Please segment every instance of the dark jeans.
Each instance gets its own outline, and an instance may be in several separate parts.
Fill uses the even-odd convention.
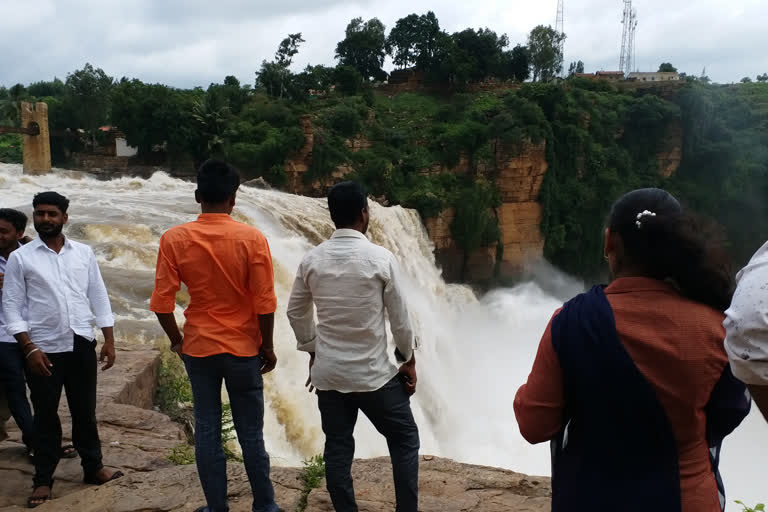
[[[221,399],[222,381],[226,385],[231,407],[233,420],[253,495],[253,512],[277,512],[279,507],[275,504],[273,487],[269,477],[270,461],[263,441],[263,420],[264,412],[263,383],[261,373],[261,359],[257,357],[237,357],[230,354],[220,354],[201,358],[183,356],[193,393],[195,424],[195,450],[198,473],[210,512],[228,512],[226,458],[222,448],[222,404]]]
[[[418,512],[418,452],[420,445],[418,429],[411,411],[409,397],[405,391],[401,379],[397,376],[379,390],[365,393],[342,393],[335,391],[318,391],[318,401],[326,440],[324,456],[325,460],[327,487],[336,512],[357,512],[358,508],[355,499],[351,469],[354,456],[355,444],[353,435],[359,409],[365,414],[379,432],[386,437],[392,462],[396,497],[396,512]]]
[[[46,354],[53,365],[50,369],[52,376],[44,377],[27,374],[35,415],[34,422],[36,431],[34,487],[53,485],[53,476],[59,461],[62,432],[58,410],[62,389],[64,389],[72,418],[72,436],[73,444],[80,456],[85,478],[91,477],[103,468],[101,447],[96,418],[97,360],[96,351],[96,343],[75,335],[73,352],[51,353]]]
[[[22,433],[22,440],[28,448],[34,448],[34,421],[31,409],[27,399],[24,356],[16,343],[0,343],[0,383],[6,394],[8,408]]]

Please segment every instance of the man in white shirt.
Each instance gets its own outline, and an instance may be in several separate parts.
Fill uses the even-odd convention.
[[[752,396],[764,416],[768,421],[768,242],[753,257],[746,267],[737,276],[737,288],[730,307],[726,312],[724,324],[727,334],[725,344],[730,361],[733,374],[747,385]]]
[[[397,262],[392,252],[370,242],[366,237],[369,219],[366,191],[359,185],[349,181],[334,186],[327,197],[330,213],[337,229],[331,238],[308,253],[299,267],[287,311],[300,350],[310,353],[310,377],[307,383],[317,389],[319,407],[326,440],[324,453],[327,487],[336,512],[357,512],[351,472],[355,443],[353,434],[360,409],[387,439],[393,466],[397,512],[416,512],[418,508],[418,464],[419,434],[410,407],[410,396],[415,392],[417,379],[413,350],[414,338],[401,286]],[[399,369],[388,358],[385,311],[388,315],[399,362],[404,362]],[[315,324],[313,304],[317,309],[318,324]]]
[[[108,361],[102,370],[111,369],[115,360],[113,327],[114,321],[106,289],[93,252],[90,247],[66,238],[61,232],[67,220],[69,201],[57,192],[43,192],[35,196],[33,202],[33,222],[39,238],[14,251],[7,263],[2,301],[7,332],[15,337],[26,359],[29,372],[28,383],[35,412],[35,461],[34,491],[28,502],[30,507],[36,507],[50,499],[54,473],[60,458],[61,427],[58,410],[62,388],[66,392],[72,423],[73,444],[81,456],[85,482],[98,485],[122,476],[121,472],[103,467],[101,448],[95,414],[96,402],[97,362],[92,322],[101,328],[105,339],[100,359]],[[22,314],[26,307],[28,321]]]

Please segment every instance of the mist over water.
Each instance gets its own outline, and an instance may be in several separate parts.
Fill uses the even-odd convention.
[[[372,203],[371,240],[390,249],[398,258],[406,276],[406,293],[414,327],[421,341],[417,354],[420,387],[412,403],[422,438],[422,453],[439,455],[465,462],[509,468],[524,473],[546,475],[550,472],[549,445],[529,446],[518,433],[512,405],[515,392],[530,370],[541,334],[554,311],[585,286],[545,264],[533,268],[527,281],[511,289],[495,290],[478,299],[467,287],[444,283],[435,265],[431,244],[416,212],[397,207],[385,208]],[[80,172],[58,170],[46,176],[24,176],[19,165],[0,164],[0,207],[14,207],[31,214],[31,196],[42,190],[56,190],[71,198],[70,221],[65,233],[95,248],[117,320],[118,343],[140,344],[167,343],[154,315],[148,311],[159,238],[169,227],[196,219],[199,209],[193,198],[194,185],[157,172],[151,179],[126,178],[102,182]],[[259,228],[268,238],[273,255],[278,303],[275,338],[278,368],[265,379],[265,437],[274,465],[293,465],[321,451],[323,439],[315,396],[305,391],[308,356],[295,350],[295,340],[284,313],[296,269],[305,253],[334,232],[324,201],[251,188],[240,188],[234,218]],[[763,469],[768,458],[768,426],[755,410],[724,446],[722,468],[729,500],[739,499],[752,504],[768,499]],[[358,458],[387,454],[385,442],[361,414],[356,432]],[[181,323],[183,306],[177,305],[176,315]],[[31,225],[27,234],[35,235]]]

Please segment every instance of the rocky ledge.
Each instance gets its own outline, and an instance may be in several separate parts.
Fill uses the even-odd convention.
[[[171,450],[186,441],[184,429],[165,415],[151,409],[160,358],[157,352],[145,348],[119,352],[119,366],[100,375],[98,413],[105,463],[126,471],[126,477],[101,487],[83,486],[79,459],[63,460],[58,468],[54,490],[55,500],[37,509],[41,512],[148,512],[193,511],[204,503],[194,465],[176,466],[168,458]],[[501,469],[462,464],[446,459],[424,456],[420,472],[420,510],[424,512],[541,512],[550,510],[550,483],[548,478],[528,476]],[[0,512],[25,510],[24,505],[31,486],[32,467],[27,459],[18,431],[10,427],[11,440],[0,444]],[[355,461],[353,472],[360,512],[379,512],[394,510],[394,492],[388,458]],[[295,512],[305,493],[301,469],[273,467],[272,474],[278,504],[287,512]],[[250,489],[242,464],[229,464],[229,490],[232,512],[250,512]],[[322,486],[309,492],[306,510],[310,512],[332,512],[333,508],[327,493]],[[71,433],[66,401],[62,400],[61,411],[65,438]]]

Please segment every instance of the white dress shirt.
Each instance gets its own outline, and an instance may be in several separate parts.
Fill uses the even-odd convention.
[[[401,355],[408,361],[412,357],[414,338],[398,275],[398,263],[391,252],[370,242],[363,234],[354,230],[343,229],[335,231],[331,239],[321,244],[308,253],[299,267],[289,303],[287,313],[298,342],[298,350],[316,353],[311,375],[312,384],[319,390],[333,390],[341,392],[367,392],[379,389],[396,375],[398,370],[388,357],[385,311],[388,315],[395,344]],[[318,322],[316,326],[313,303],[317,310]]]
[[[7,263],[2,301],[5,315],[7,332],[12,335],[28,331],[33,342],[44,352],[57,353],[73,351],[74,334],[94,340],[93,323],[99,328],[113,327],[114,320],[106,289],[94,253],[90,247],[67,238],[59,254],[49,248],[38,238],[13,252]],[[25,306],[27,310],[26,321],[23,314]]]
[[[6,329],[6,324],[3,312],[2,305],[2,298],[3,288],[0,287],[0,343],[16,343],[15,338],[9,334]],[[0,256],[0,274],[5,273],[5,269],[7,265],[7,261],[5,257]],[[26,312],[24,312],[24,316],[26,317]],[[21,247],[20,243],[18,247]]]
[[[749,263],[737,276],[737,288],[730,307],[726,312],[724,324],[727,333],[725,345],[734,375],[747,384],[766,386],[768,382],[768,242],[755,254]]]

